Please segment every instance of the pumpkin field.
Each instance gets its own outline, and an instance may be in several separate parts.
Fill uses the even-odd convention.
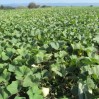
[[[99,7],[51,7],[49,8],[27,9],[1,10],[0,11],[0,99],[99,99]]]

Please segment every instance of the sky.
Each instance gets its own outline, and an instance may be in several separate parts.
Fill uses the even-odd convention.
[[[32,2],[39,3],[99,3],[99,0],[0,0],[0,4],[8,4],[19,3],[17,4],[22,3],[28,3]]]

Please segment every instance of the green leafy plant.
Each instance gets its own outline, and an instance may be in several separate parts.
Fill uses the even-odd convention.
[[[99,16],[99,12],[98,7],[91,7],[93,8],[85,7],[55,7],[51,8],[31,10],[28,9],[0,11],[0,99],[98,99],[99,97],[99,38],[99,21],[98,23]]]

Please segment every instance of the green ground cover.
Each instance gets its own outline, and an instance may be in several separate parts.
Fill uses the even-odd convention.
[[[99,97],[99,8],[97,7],[57,7],[55,8],[50,8],[30,10],[29,9],[19,10],[21,9],[15,10],[0,10],[0,99],[98,99]],[[46,92],[42,92],[44,88],[47,88]]]

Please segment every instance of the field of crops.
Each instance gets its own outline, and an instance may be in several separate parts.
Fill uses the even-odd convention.
[[[29,9],[19,10],[1,10],[0,13],[0,99],[99,99],[99,8],[97,7],[58,7],[56,8],[51,8],[28,10]]]

